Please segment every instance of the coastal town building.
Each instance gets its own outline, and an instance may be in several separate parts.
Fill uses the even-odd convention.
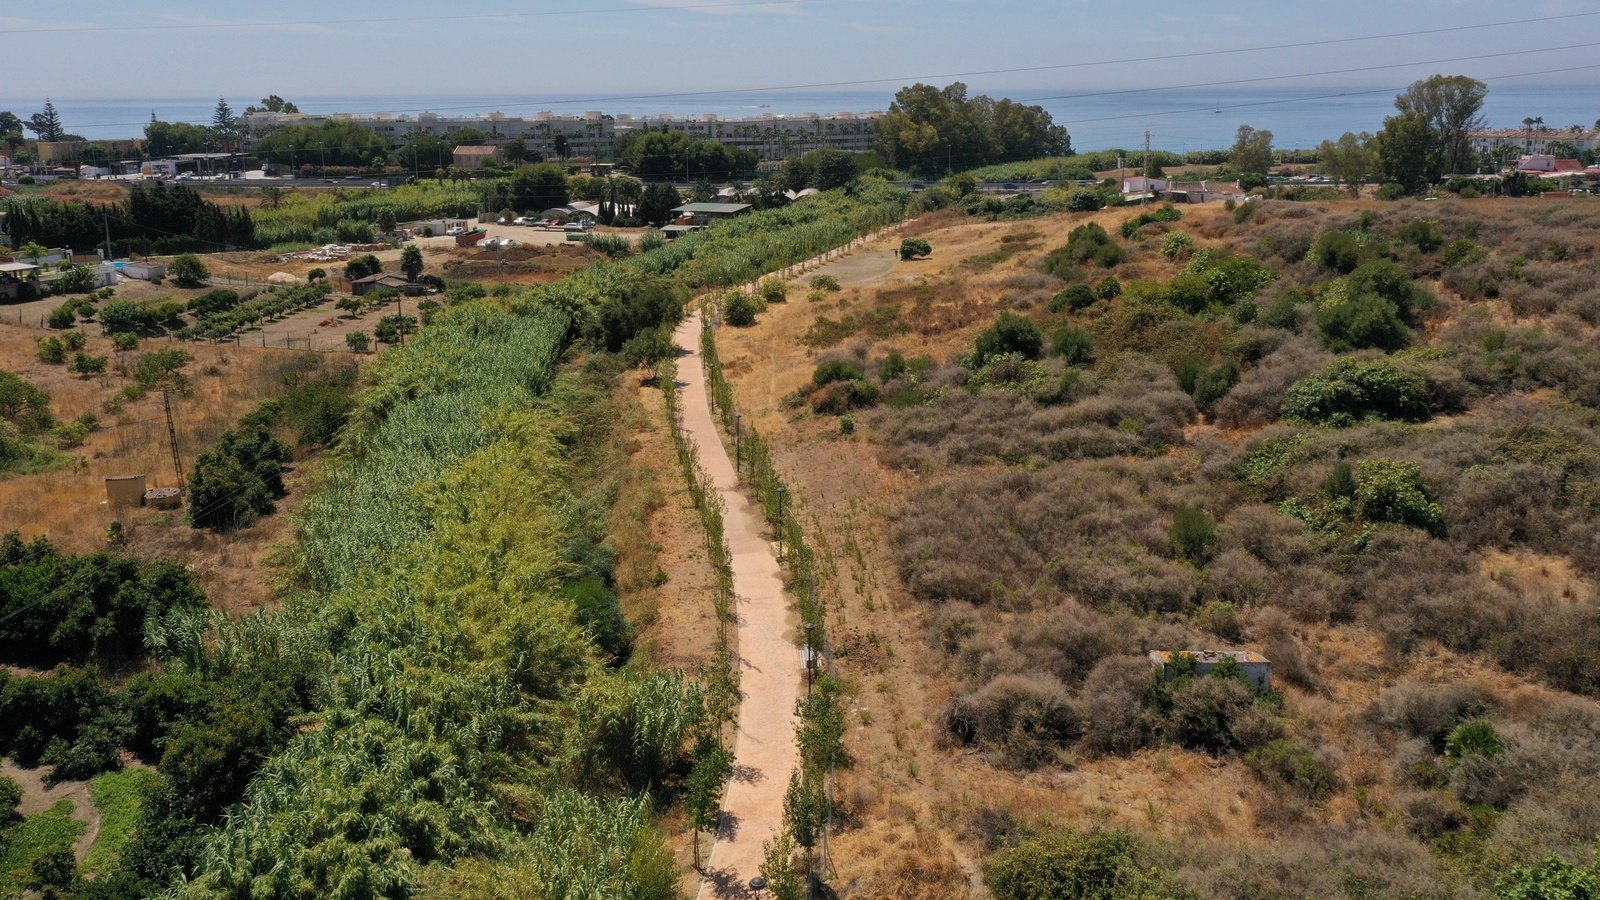
[[[1574,149],[1580,152],[1600,150],[1600,131],[1589,129],[1547,129],[1526,127],[1518,128],[1490,129],[1470,132],[1468,137],[1475,152],[1492,152],[1506,147],[1520,154],[1535,155],[1551,154],[1556,150]]]

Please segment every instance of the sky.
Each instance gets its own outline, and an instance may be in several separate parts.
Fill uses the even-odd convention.
[[[896,88],[918,78],[944,83],[961,74],[973,90],[1027,99],[1054,93],[1327,73],[1257,85],[1386,86],[1441,71],[1484,77],[1600,64],[1600,4],[1558,0],[1509,5],[1501,0],[1349,0],[1341,4],[1215,0],[1204,4],[1149,0],[1136,4],[1048,0],[480,0],[470,3],[279,0],[275,3],[80,0],[68,5],[6,3],[0,7],[0,35],[7,35],[3,97],[26,116],[45,98],[229,97],[241,106],[269,93],[297,98],[385,96],[627,95],[853,82],[849,90],[881,90],[885,103]],[[1176,55],[1565,15],[1579,18],[1306,47],[1181,58]],[[1599,68],[1539,76],[1552,85],[1600,85]],[[1538,52],[1488,59],[1459,59],[1521,50]],[[647,101],[609,106],[650,111]]]

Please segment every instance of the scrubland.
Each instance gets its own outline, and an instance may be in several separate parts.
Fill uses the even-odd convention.
[[[1593,787],[1600,774],[1600,614],[1595,604],[1600,458],[1598,211],[1580,201],[1449,201],[1185,207],[1129,224],[1139,209],[988,223],[939,212],[917,229],[935,253],[870,280],[798,281],[748,329],[723,329],[723,358],[748,421],[761,426],[830,560],[830,626],[853,703],[832,860],[840,891],[860,896],[954,896],[985,887],[1003,897],[1046,896],[1091,870],[1111,879],[1114,896],[1496,896],[1554,877],[1591,878],[1600,817]],[[1227,675],[1153,680],[1148,650],[1254,649],[1272,660],[1273,691],[1261,696]]]

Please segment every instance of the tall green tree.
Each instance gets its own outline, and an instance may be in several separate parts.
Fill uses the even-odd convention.
[[[150,156],[168,156],[183,153],[205,152],[215,140],[215,134],[209,127],[181,122],[171,123],[158,120],[152,111],[152,118],[145,127],[146,151]]]
[[[645,186],[639,202],[637,216],[643,222],[650,225],[661,225],[670,220],[674,208],[681,204],[681,196],[675,187],[663,181]]]
[[[519,137],[510,140],[501,145],[501,152],[506,162],[514,166],[519,165],[528,159],[529,152],[525,140]]]
[[[957,81],[942,89],[919,83],[900,90],[886,115],[878,121],[876,146],[891,165],[931,173],[970,168],[996,162],[1070,153],[1070,140],[1064,128],[1054,125],[1048,113],[1039,106],[1025,106],[1010,100],[995,101],[984,95],[968,98],[966,85]]]
[[[1353,193],[1358,193],[1360,186],[1376,169],[1376,157],[1372,147],[1373,136],[1367,133],[1357,134],[1346,132],[1336,141],[1325,140],[1319,145],[1318,154],[1326,171],[1331,174],[1337,183],[1348,185]]]
[[[25,122],[25,127],[34,132],[36,139],[40,141],[52,142],[61,140],[64,134],[64,128],[58,113],[51,100],[47,98],[42,111],[34,114]]]
[[[1237,130],[1235,143],[1230,156],[1230,163],[1236,172],[1242,174],[1266,174],[1272,164],[1272,147],[1273,135],[1270,130],[1257,129],[1247,124],[1241,124]]]
[[[510,205],[519,212],[536,212],[555,207],[566,205],[570,200],[565,172],[559,167],[548,163],[522,167],[514,172],[508,185]]]
[[[296,113],[301,112],[295,103],[286,100],[278,95],[272,94],[260,101],[259,105],[253,105],[246,108],[244,114],[259,112]]]
[[[0,133],[21,132],[24,125],[23,121],[11,111],[0,111]]]
[[[1471,170],[1475,159],[1470,144],[1469,133],[1486,125],[1481,109],[1488,90],[1484,83],[1466,76],[1435,75],[1413,83],[1395,99],[1395,107],[1403,115],[1417,115],[1426,123],[1432,138],[1428,162],[1427,177],[1436,182],[1444,175],[1465,173]]]
[[[236,146],[240,133],[240,121],[224,98],[219,98],[213,114],[211,128],[219,144],[227,151],[231,151]]]
[[[402,271],[408,281],[416,283],[424,268],[424,262],[420,249],[414,244],[409,244],[403,249],[400,265]]]
[[[1385,181],[1399,184],[1409,193],[1419,193],[1429,182],[1430,162],[1435,146],[1435,136],[1424,117],[1416,113],[1404,113],[1385,118],[1384,127],[1374,140],[1380,170]]]

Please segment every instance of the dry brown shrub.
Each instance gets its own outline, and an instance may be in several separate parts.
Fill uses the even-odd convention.
[[[1301,898],[1368,897],[1406,897],[1415,900],[1443,900],[1462,896],[1461,886],[1443,870],[1426,848],[1413,841],[1362,826],[1328,826],[1276,834],[1270,844],[1188,842],[1172,846],[1166,865],[1177,870],[1181,883],[1201,897],[1248,897],[1257,900],[1297,900]]]
[[[1000,675],[979,690],[956,699],[945,711],[943,722],[946,731],[961,742],[983,747],[997,764],[1010,768],[1031,769],[1053,760],[1057,748],[1077,739],[1081,732],[1081,724],[1064,685],[1050,675]]]
[[[1262,425],[1277,419],[1285,395],[1292,385],[1310,375],[1325,370],[1334,358],[1310,338],[1297,337],[1288,341],[1262,359],[1259,364],[1247,371],[1215,407],[1214,416],[1219,424],[1236,428]]]
[[[1143,701],[1153,676],[1150,660],[1140,656],[1113,656],[1101,660],[1087,676],[1078,701],[1078,709],[1084,725],[1082,745],[1090,753],[1113,754],[1128,754],[1149,744],[1155,734],[1155,723]]]
[[[1414,738],[1423,739],[1440,750],[1449,731],[1462,721],[1483,716],[1495,706],[1494,699],[1475,684],[1459,682],[1442,685],[1427,684],[1407,679],[1384,690],[1365,712],[1366,719],[1374,725]]]
[[[1124,357],[1109,362],[1094,378],[1077,377],[1063,393],[1061,405],[1040,405],[1018,391],[996,388],[977,390],[947,390],[933,403],[883,413],[875,428],[889,464],[912,468],[1034,459],[1055,460],[1091,458],[1140,453],[1182,442],[1182,428],[1195,416],[1193,400],[1178,388],[1171,372],[1147,359]],[[951,381],[951,374],[941,373],[937,378]]]

